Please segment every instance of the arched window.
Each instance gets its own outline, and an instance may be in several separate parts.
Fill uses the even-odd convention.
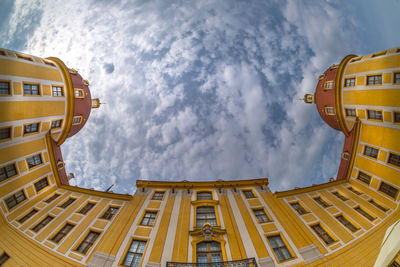
[[[222,254],[221,247],[220,243],[213,241],[211,242],[202,242],[197,244],[197,249],[196,247],[197,255],[197,263],[209,263],[222,262]]]
[[[217,226],[216,216],[215,214],[215,210],[213,206],[200,206],[202,207],[197,207],[196,212],[196,227],[202,227],[206,222],[210,223],[211,226]]]
[[[197,200],[213,200],[213,197],[211,192],[204,191],[206,192],[197,192]]]

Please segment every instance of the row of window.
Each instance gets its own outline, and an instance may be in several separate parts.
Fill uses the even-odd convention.
[[[379,191],[395,199],[396,199],[397,195],[399,190],[396,188],[382,181],[380,184],[378,191]],[[368,185],[370,185],[371,179],[372,177],[369,175],[363,172],[359,171],[357,178],[360,181]]]
[[[79,244],[76,248],[75,251],[80,252],[78,253],[86,254],[87,252],[94,243],[101,233],[99,232],[93,231],[89,231],[89,232],[86,236]],[[70,223],[66,223],[59,231],[49,239],[55,243],[59,243],[62,239],[68,235],[75,226],[75,225]],[[54,218],[54,217],[49,215],[44,218],[44,219],[34,226],[31,230],[35,232],[38,232],[51,222]],[[35,214],[37,211],[33,210],[31,213],[34,211]]]
[[[379,149],[371,147],[372,146],[365,145],[364,150],[364,155],[377,159],[379,151]],[[390,152],[389,155],[387,163],[395,166],[400,167],[400,155]]]
[[[367,108],[367,118],[371,120],[375,120],[382,121],[383,119],[383,115],[381,110],[368,110]],[[345,111],[346,116],[349,117],[356,117],[356,109],[354,108],[346,108]],[[398,123],[400,123],[400,111],[394,111],[393,114],[393,122]],[[330,115],[334,114],[334,109],[332,114],[332,112],[327,112],[328,116],[330,113]]]
[[[24,95],[41,95],[40,86],[41,85],[37,84],[24,83],[23,85],[24,91]],[[0,96],[4,96],[11,95],[11,85],[9,81],[0,81]],[[64,96],[63,86],[57,86],[53,85],[52,88],[52,96]]]
[[[382,75],[380,74],[376,75],[366,75],[367,85],[381,85],[382,83]],[[352,78],[346,78],[344,83],[344,87],[354,87],[356,78],[354,77],[350,77]],[[397,72],[393,74],[393,84],[400,84],[400,72]],[[328,88],[324,87],[326,88],[324,89],[330,89]]]
[[[6,204],[9,210],[11,209],[26,199],[26,196],[23,190],[21,190],[17,192],[9,197],[5,199]],[[49,183],[47,177],[45,177],[34,183],[34,186],[37,193],[49,185]]]
[[[214,263],[223,261],[221,243],[214,241],[204,241],[196,244],[196,263]],[[133,239],[123,260],[122,265],[127,266],[131,266],[135,267],[139,266],[145,250],[147,241],[141,240]],[[282,238],[280,234],[276,234],[278,235],[268,236],[267,238],[279,261],[284,261],[293,257],[290,252]]]
[[[33,123],[24,125],[24,136],[25,134],[34,133],[38,133],[40,130],[40,124],[38,121],[37,123]],[[12,127],[6,127],[0,129],[0,140],[3,140],[10,139],[12,135]],[[59,120],[55,120],[51,122],[51,129],[56,129],[61,127],[64,120],[60,119]],[[74,116],[73,118],[72,125],[77,125],[81,123],[82,121],[82,116]]]
[[[23,83],[24,95],[34,95],[39,96],[41,95],[40,84],[27,83]],[[0,81],[0,96],[7,96],[11,95],[11,82],[9,81]],[[56,85],[52,85],[52,96],[59,97],[63,97],[64,95],[64,91],[63,86]],[[77,98],[84,98],[84,93],[83,89],[74,89],[76,99]]]
[[[213,200],[213,196],[212,192],[206,191],[196,192],[196,199],[199,200]],[[151,199],[154,200],[162,200],[164,195],[164,192],[162,191],[155,191]],[[255,196],[252,190],[242,190],[243,193],[246,198],[255,198]]]

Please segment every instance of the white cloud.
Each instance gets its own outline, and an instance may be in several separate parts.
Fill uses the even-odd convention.
[[[80,73],[91,82],[92,95],[100,97],[107,104],[92,112],[91,117],[83,130],[64,144],[63,148],[67,171],[75,172],[77,185],[104,189],[117,181],[114,191],[131,193],[136,179],[192,180],[199,179],[235,179],[269,177],[272,189],[285,189],[300,185],[307,185],[336,174],[343,137],[322,123],[314,107],[299,103],[295,99],[307,92],[313,91],[319,73],[351,50],[350,45],[344,46],[340,43],[354,38],[339,18],[343,17],[342,11],[325,2],[299,3],[291,0],[286,3],[260,1],[256,2],[205,1],[185,3],[168,3],[162,0],[147,2],[124,1],[109,3],[70,1],[44,1],[39,8],[43,12],[39,23],[28,40],[27,49],[30,53],[43,56],[57,56],[69,66],[79,69]]]

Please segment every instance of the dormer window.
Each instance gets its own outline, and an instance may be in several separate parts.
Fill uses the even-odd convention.
[[[75,97],[78,98],[84,98],[84,93],[82,89],[75,89]]]
[[[335,111],[334,107],[325,107],[325,113],[328,115],[335,115]]]
[[[334,86],[334,81],[328,81],[324,83],[324,89],[332,89]]]
[[[82,120],[82,116],[75,116],[73,119],[72,125],[76,125],[81,123]]]

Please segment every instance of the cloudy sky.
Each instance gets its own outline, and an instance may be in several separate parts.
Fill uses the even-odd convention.
[[[134,193],[136,179],[171,180],[192,180],[243,179],[268,177],[273,191],[325,182],[331,177],[336,177],[344,136],[324,124],[313,105],[306,105],[296,99],[308,92],[314,92],[318,75],[333,63],[338,63],[347,54],[364,54],[399,46],[400,0],[316,1],[236,1],[232,0],[196,1],[139,0],[135,1],[55,1],[22,1],[2,0],[0,4],[0,46],[6,48],[44,57],[55,56],[80,72],[89,81],[92,94],[107,104],[93,111],[85,129],[62,145],[67,171],[75,173],[76,178],[70,184],[103,190],[115,182],[114,192]]]

